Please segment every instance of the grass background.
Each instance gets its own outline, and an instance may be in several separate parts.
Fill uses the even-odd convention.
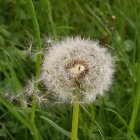
[[[23,88],[31,77],[38,75],[40,60],[27,56],[26,53],[29,46],[28,40],[33,40],[33,48],[41,50],[41,46],[39,36],[42,38],[49,37],[56,39],[60,39],[66,36],[74,36],[79,35],[83,37],[88,37],[99,40],[101,44],[104,44],[117,57],[116,62],[116,71],[113,85],[103,98],[98,99],[92,104],[88,106],[81,106],[80,108],[78,140],[140,140],[140,115],[139,111],[140,91],[140,21],[140,0],[66,0],[43,0],[39,1],[35,0],[33,2],[39,26],[40,32],[37,30],[36,18],[30,4],[31,4],[32,0],[0,0],[0,79],[0,139],[3,140],[55,140],[69,140],[71,129],[72,106],[68,105],[59,105],[51,107],[49,106],[41,108],[35,106],[31,108],[24,108],[14,103],[7,102],[7,98],[3,99],[4,95],[21,92]],[[115,19],[111,17],[115,15]]]

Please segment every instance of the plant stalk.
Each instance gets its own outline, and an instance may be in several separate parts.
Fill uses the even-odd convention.
[[[129,127],[131,130],[134,130],[135,125],[138,112],[140,103],[140,64],[138,64],[137,69],[138,72],[137,73],[138,78],[137,81],[136,91],[135,100],[134,104],[131,118],[130,122]]]
[[[36,37],[37,41],[38,51],[40,52],[42,48],[40,34],[39,23],[38,25],[37,17],[36,15],[34,6],[32,0],[28,0],[29,8],[31,15],[33,24]],[[39,140],[39,137],[35,121],[35,115],[36,105],[36,101],[35,97],[33,97],[32,106],[31,122],[32,123],[33,135],[35,140]],[[36,66],[36,77],[38,80],[40,73],[40,65],[42,60],[42,56],[40,53],[37,55]],[[35,83],[35,88],[38,88],[38,83]]]
[[[78,123],[79,109],[79,103],[75,103],[73,107],[73,113],[72,126],[72,133],[71,140],[77,140],[78,127]]]

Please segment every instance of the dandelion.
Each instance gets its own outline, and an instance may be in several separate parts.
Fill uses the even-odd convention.
[[[48,90],[52,91],[53,95],[58,98],[61,102],[66,102],[74,104],[73,110],[72,129],[72,133],[71,140],[76,140],[77,138],[78,121],[79,107],[79,103],[84,103],[88,104],[92,102],[99,96],[103,96],[106,90],[108,90],[111,84],[112,84],[112,80],[114,71],[114,59],[110,54],[107,49],[102,46],[96,41],[95,41],[88,39],[83,39],[80,37],[76,37],[74,38],[67,38],[59,42],[54,43],[44,57],[44,59],[42,69],[41,79],[44,83]]]
[[[53,95],[58,98],[61,102],[76,103],[74,102],[84,103],[88,104],[92,102],[96,99],[96,97],[104,95],[105,91],[109,89],[110,85],[112,84],[112,80],[114,71],[114,59],[110,54],[107,49],[102,46],[96,41],[88,39],[83,39],[80,37],[76,37],[74,38],[67,38],[59,42],[54,43],[44,57],[43,63],[42,70],[41,78],[48,90],[52,91]],[[79,90],[80,93],[77,95],[73,92],[76,91]],[[76,100],[76,99],[78,95],[78,100]]]

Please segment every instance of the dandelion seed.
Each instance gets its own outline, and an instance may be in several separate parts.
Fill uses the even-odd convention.
[[[43,44],[47,46],[47,47],[51,45],[54,41],[50,35],[49,37],[45,37],[44,41],[43,39]]]
[[[29,55],[31,53],[32,49],[32,44],[33,44],[32,40],[28,39],[27,41],[27,45],[29,46],[28,50],[24,53],[27,55]]]
[[[98,96],[104,95],[104,92],[109,89],[110,85],[112,84],[112,80],[114,71],[114,59],[110,54],[107,49],[102,46],[96,41],[95,41],[88,39],[83,39],[80,37],[77,37],[73,38],[67,38],[59,42],[54,43],[44,57],[42,68],[41,80],[43,81],[45,85],[49,90],[53,91],[53,95],[57,97],[60,101],[65,102],[73,103],[76,97],[73,93],[74,90],[78,89],[81,91],[79,96],[79,102],[82,103],[87,103],[93,102],[96,98]]]
[[[34,86],[36,81],[32,79],[33,80],[28,81],[28,83],[26,87],[24,93],[25,91],[25,96],[29,96],[33,95],[36,89],[35,90],[35,86]]]

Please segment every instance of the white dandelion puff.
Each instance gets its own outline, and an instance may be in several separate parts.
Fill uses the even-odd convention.
[[[79,89],[80,93],[79,102],[82,103],[87,103],[87,104],[92,102],[97,98],[95,97],[104,95],[105,91],[107,91],[112,83],[113,76],[114,70],[114,59],[108,51],[107,49],[102,46],[96,41],[88,39],[82,39],[81,37],[69,38],[69,37],[59,42],[55,42],[50,48],[48,52],[48,53],[45,54],[42,66],[41,80],[43,81],[48,90],[52,91],[53,95],[59,99],[60,101],[65,102],[73,103],[76,97],[76,95],[72,92],[75,90]]]

